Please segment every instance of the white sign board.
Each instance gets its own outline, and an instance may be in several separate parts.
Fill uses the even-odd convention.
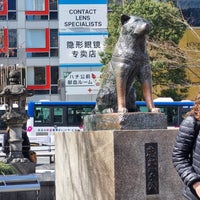
[[[99,34],[101,35],[95,34],[97,35],[89,34],[87,35],[79,33],[81,34],[73,35],[60,35],[60,45],[59,43],[60,50],[60,54],[59,52],[60,58],[60,63],[61,65],[66,64],[66,65],[82,63],[83,64],[91,64],[89,63],[95,64],[100,63],[100,57],[98,53],[103,52],[105,39],[107,38],[107,35]]]
[[[66,95],[70,95],[85,94],[97,94],[99,89],[101,76],[101,72],[97,71],[93,71],[91,72],[64,72],[65,84]]]
[[[68,31],[66,30],[68,29],[78,29],[82,28],[93,29],[107,29],[107,4],[60,4],[59,7],[59,26],[60,32]]]

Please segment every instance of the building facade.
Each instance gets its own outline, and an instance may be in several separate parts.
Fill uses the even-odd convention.
[[[29,101],[37,101],[41,100],[58,101],[62,100],[67,101],[94,101],[97,88],[100,68],[102,66],[99,59],[99,52],[103,50],[103,43],[106,36],[107,38],[107,4],[106,0],[98,0],[94,3],[90,0],[85,1],[81,0],[76,1],[62,0],[0,0],[0,73],[1,89],[8,83],[9,71],[13,68],[20,70],[22,75],[21,82],[26,85],[27,89],[34,90],[35,94]],[[65,85],[69,86],[66,93]]]
[[[8,75],[10,70],[14,67],[22,72],[21,82],[27,86],[27,89],[34,89],[36,98],[38,95],[38,100],[43,98],[47,99],[58,100],[58,90],[59,68],[59,58],[58,35],[58,5],[57,0],[0,0],[0,43],[1,87],[4,87],[8,82]]]
[[[124,0],[97,0],[95,1],[89,0],[0,0],[0,90],[8,83],[8,77],[9,71],[13,68],[20,70],[22,75],[21,82],[29,89],[35,91],[35,95],[29,98],[29,101],[37,101],[41,100],[56,101],[95,101],[101,75],[100,70],[102,66],[99,55],[103,48],[104,41],[108,35],[107,30],[107,3],[112,3],[121,4]],[[180,0],[176,2],[181,9],[184,17],[196,31],[200,23],[200,0]],[[189,45],[193,45],[199,52],[199,39]],[[197,72],[195,68],[193,75]]]

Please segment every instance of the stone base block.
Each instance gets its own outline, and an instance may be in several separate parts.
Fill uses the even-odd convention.
[[[36,163],[28,162],[16,162],[14,163],[10,163],[16,170],[18,174],[28,174],[35,173],[35,171]]]
[[[182,193],[183,185],[179,177],[172,164],[172,150],[175,140],[177,134],[177,130],[169,130],[165,129],[159,130],[146,129],[146,130],[120,130],[112,131],[114,130],[92,131],[59,133],[55,135],[55,151],[56,155],[55,159],[56,185],[56,199],[63,200],[151,200],[184,200]]]
[[[107,130],[128,130],[149,129],[166,129],[167,127],[167,119],[165,114],[161,113],[156,113],[138,112],[132,113],[126,113],[122,114],[118,113],[98,114],[90,115],[84,117],[84,131]]]

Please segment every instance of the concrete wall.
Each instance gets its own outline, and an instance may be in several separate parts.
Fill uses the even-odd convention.
[[[172,150],[177,132],[177,130],[157,129],[149,129],[145,130],[125,131],[96,131],[69,133],[62,133],[56,134],[55,140],[56,162],[56,198],[60,200],[142,200],[146,199],[151,200],[155,200],[159,199],[166,200],[183,200],[182,191],[183,185],[172,164]]]

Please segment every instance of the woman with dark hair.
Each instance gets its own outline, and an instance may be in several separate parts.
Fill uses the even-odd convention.
[[[184,195],[187,199],[192,200],[200,200],[200,136],[199,132],[200,128],[200,92],[195,99],[195,103],[191,110],[187,113],[179,128],[179,129],[175,144],[174,143],[173,153],[172,157],[173,163],[180,177],[184,183],[185,184]]]

